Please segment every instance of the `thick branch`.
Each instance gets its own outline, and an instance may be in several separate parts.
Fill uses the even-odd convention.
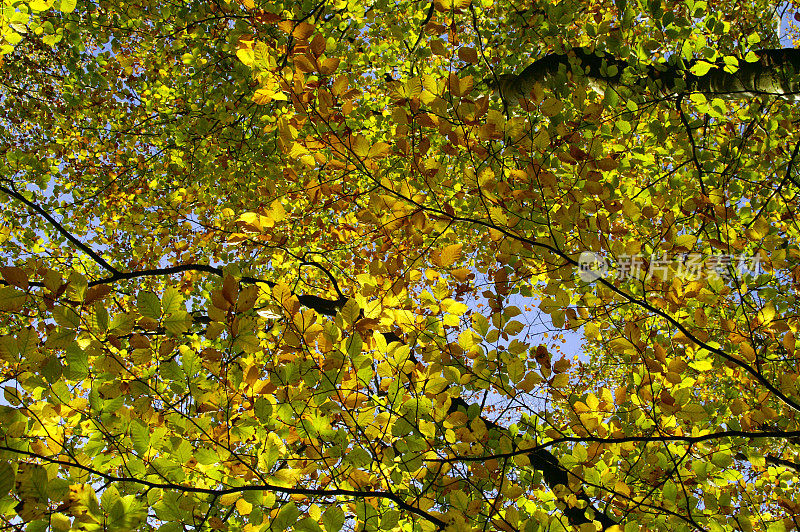
[[[455,462],[484,461],[490,459],[506,459],[526,454],[563,443],[586,443],[619,444],[632,442],[647,443],[667,443],[672,442],[685,444],[691,446],[702,442],[733,438],[768,438],[792,441],[800,438],[800,431],[782,431],[776,430],[755,432],[731,430],[715,432],[698,436],[657,435],[641,436],[632,436],[613,438],[605,438],[594,436],[572,437],[561,437],[546,442],[529,449],[516,449],[510,452],[481,456],[454,456],[447,458],[426,460],[432,462]]]
[[[683,66],[677,63],[655,63],[646,65],[644,69],[634,70],[629,62],[598,51],[592,53],[577,47],[564,54],[549,54],[532,63],[518,75],[503,75],[498,78],[501,96],[509,103],[513,103],[522,97],[527,97],[536,83],[547,84],[562,70],[566,72],[580,72],[592,82],[602,82],[613,88],[621,86],[623,71],[627,68],[631,69],[635,86],[642,88],[649,86],[666,96],[677,96],[688,93],[699,92],[710,96],[731,99],[741,99],[767,95],[794,101],[800,98],[800,82],[796,75],[800,70],[800,50],[791,48],[762,50],[754,52],[758,60],[750,63],[740,57],[738,70],[732,73],[715,66],[699,77],[689,71],[696,62]]]

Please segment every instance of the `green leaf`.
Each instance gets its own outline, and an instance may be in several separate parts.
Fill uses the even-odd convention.
[[[85,276],[76,271],[72,271],[69,276],[69,286],[67,292],[68,295],[72,300],[83,301],[88,286],[88,282]]]
[[[485,337],[489,329],[489,323],[487,319],[481,314],[477,313],[473,313],[471,316],[473,327],[476,332],[483,337]]]
[[[149,448],[150,442],[150,435],[149,428],[140,421],[135,419],[131,421],[129,430],[133,448],[136,453],[140,456],[144,456]]]
[[[180,507],[179,494],[175,492],[165,492],[162,497],[153,507],[158,518],[165,521],[179,521],[184,517],[184,512]]]
[[[287,530],[291,526],[295,524],[300,514],[294,502],[287,503],[280,509],[278,514],[271,523],[270,529],[276,532]]]
[[[138,293],[137,302],[137,307],[142,316],[157,320],[161,317],[161,304],[159,298],[154,292],[143,291]]]
[[[710,70],[715,65],[706,61],[701,60],[692,66],[690,70],[693,75],[700,77],[705,76]]]
[[[94,314],[94,323],[96,328],[99,332],[103,333],[107,331],[109,326],[109,315],[107,311],[103,302],[97,301],[94,306],[95,313]]]
[[[17,344],[18,354],[21,360],[33,361],[34,353],[36,353],[39,343],[39,338],[37,332],[28,326],[17,333]],[[36,358],[41,358],[41,354],[40,352]]]
[[[129,313],[118,313],[113,318],[109,326],[109,330],[114,332],[115,334],[120,335],[128,334],[133,329],[134,319]]]
[[[118,503],[120,499],[120,495],[116,487],[112,484],[103,491],[100,501],[101,506],[104,510],[108,512],[114,505]]]
[[[363,345],[363,341],[360,334],[357,332],[355,332],[346,340],[347,352],[351,359],[356,357],[360,355]]]
[[[543,115],[548,117],[552,117],[556,115],[561,111],[563,107],[563,103],[560,99],[554,98],[548,98],[541,104],[540,109]]]
[[[396,527],[399,522],[400,512],[396,510],[389,510],[384,512],[380,522],[380,530],[390,530]]]
[[[351,324],[355,322],[358,318],[361,312],[361,310],[358,304],[355,299],[349,299],[345,304],[339,311],[342,318],[346,324]]]
[[[53,309],[53,317],[59,325],[68,329],[78,329],[81,324],[81,316],[73,309],[59,304],[57,307]]]
[[[4,286],[0,288],[0,310],[9,311],[17,311],[22,308],[27,298],[26,293],[12,286]]]
[[[72,343],[67,347],[65,356],[67,365],[66,368],[65,378],[69,380],[76,381],[84,379],[88,375],[89,369],[88,354],[77,345],[77,343]]]
[[[257,417],[262,424],[267,424],[271,419],[273,411],[272,405],[269,400],[263,397],[258,397],[255,402],[254,409],[255,407],[255,413]]]
[[[196,450],[194,455],[196,459],[200,464],[205,465],[212,465],[219,462],[220,458],[218,453],[212,449],[205,448],[201,448]]]
[[[183,307],[184,299],[179,290],[173,287],[169,287],[164,292],[161,304],[165,314],[173,313],[184,309]]]
[[[302,520],[295,524],[294,530],[300,532],[300,531],[307,532],[322,532],[322,529],[317,522],[317,521],[309,517]]]
[[[322,516],[322,521],[327,532],[337,532],[341,530],[345,521],[345,515],[341,508],[337,505],[334,505],[324,512]]]
[[[0,496],[6,496],[14,486],[16,473],[14,469],[7,461],[0,461]]]
[[[180,336],[188,330],[191,322],[191,317],[189,313],[184,311],[175,311],[171,314],[163,319],[163,325],[170,334],[174,336]]]
[[[75,9],[77,4],[77,0],[60,0],[59,6],[59,10],[65,13],[72,13]]]

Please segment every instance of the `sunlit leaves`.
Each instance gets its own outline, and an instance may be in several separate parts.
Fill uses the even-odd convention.
[[[137,307],[142,316],[155,320],[158,320],[161,316],[162,309],[161,308],[161,303],[157,294],[147,291],[141,291],[137,297]]]
[[[463,243],[449,245],[434,253],[431,260],[436,264],[443,267],[447,267],[451,266],[460,258],[463,247]]]
[[[774,526],[792,511],[794,472],[776,460],[797,461],[791,400],[798,395],[796,293],[798,252],[792,170],[796,139],[792,106],[726,99],[712,92],[668,93],[700,76],[744,72],[759,56],[741,53],[761,41],[776,42],[757,16],[764,6],[744,2],[731,20],[698,6],[615,3],[611,9],[576,10],[558,3],[524,11],[491,1],[389,6],[338,1],[316,7],[252,2],[86,10],[61,20],[57,12],[79,8],[66,0],[5,13],[3,52],[19,46],[2,68],[23,90],[8,88],[2,99],[4,171],[0,355],[5,402],[0,411],[5,453],[0,459],[0,513],[30,529],[133,529],[143,524],[174,532],[184,525],[217,530],[325,530],[597,528],[579,510],[634,528]],[[575,263],[586,251],[608,260],[606,278],[580,283]],[[762,257],[764,271],[743,273],[720,257],[723,253]],[[491,95],[487,80],[501,81],[523,100],[518,108]],[[596,69],[622,83],[599,83],[579,44],[606,56]],[[520,87],[516,75],[543,58],[538,78]],[[696,256],[715,264],[692,278]],[[748,437],[759,430],[780,436]]]

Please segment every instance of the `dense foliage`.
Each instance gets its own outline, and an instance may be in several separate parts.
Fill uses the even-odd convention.
[[[615,0],[520,2],[489,0],[265,0],[174,2],[139,0],[3,0],[0,105],[2,283],[0,289],[0,366],[5,394],[0,409],[0,517],[6,529],[38,531],[325,530],[788,530],[800,526],[797,483],[800,469],[800,365],[796,351],[800,273],[798,55],[794,50],[796,3]]]

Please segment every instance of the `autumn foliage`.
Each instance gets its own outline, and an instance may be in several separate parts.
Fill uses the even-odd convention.
[[[2,261],[0,288],[0,519],[10,531],[319,531],[789,530],[800,526],[800,385],[798,291],[800,282],[798,79],[796,3],[662,1],[514,2],[484,0],[283,2],[254,0],[171,3],[119,0],[6,0],[0,18],[0,188]],[[587,258],[606,269],[585,270]]]

